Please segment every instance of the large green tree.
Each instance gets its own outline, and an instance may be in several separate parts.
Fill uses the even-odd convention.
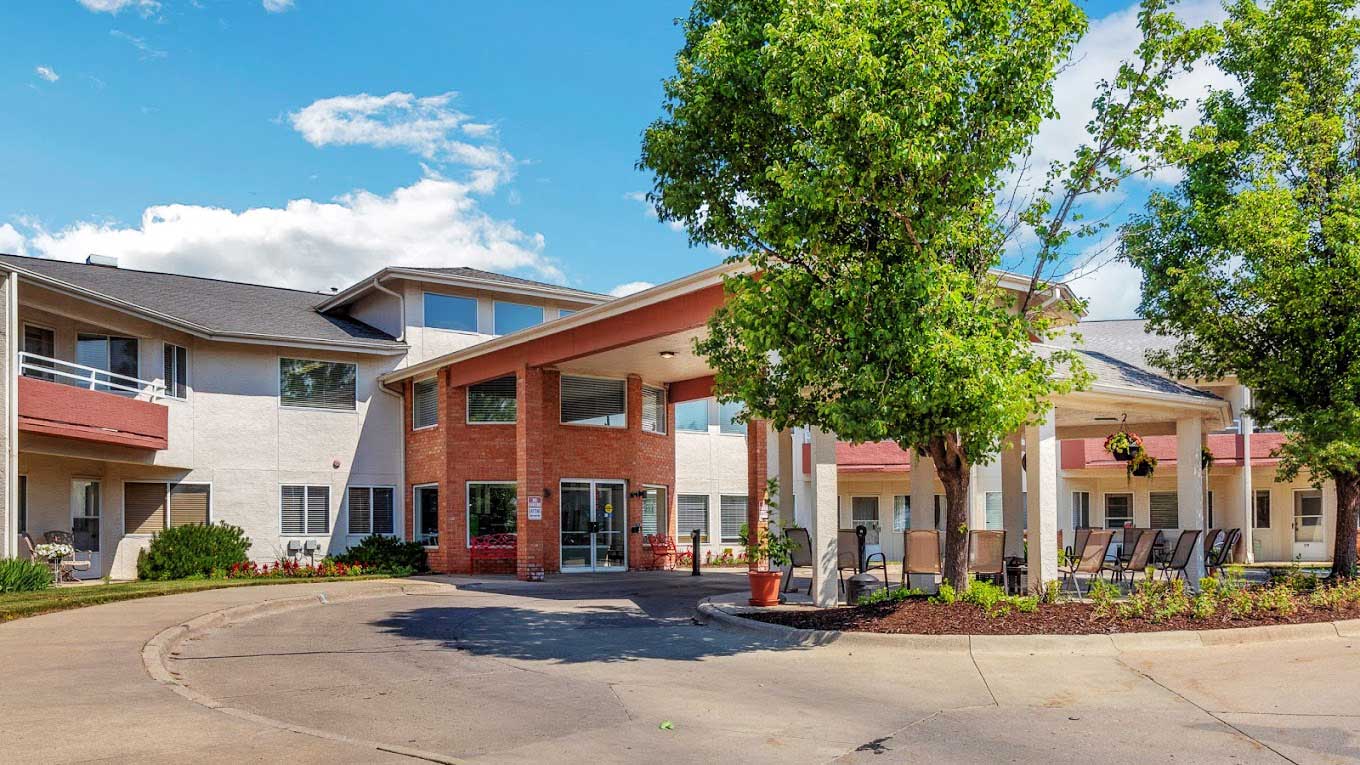
[[[1178,376],[1214,379],[1232,375],[1253,391],[1253,415],[1287,433],[1279,473],[1288,480],[1305,470],[1316,485],[1332,478],[1337,494],[1333,578],[1355,575],[1357,508],[1360,504],[1360,84],[1357,80],[1360,25],[1356,0],[1276,0],[1265,6],[1246,0],[1231,5],[1217,66],[1237,80],[1236,88],[1212,94],[1201,102],[1201,124],[1179,159],[1185,178],[1173,192],[1151,197],[1146,212],[1126,226],[1122,252],[1145,273],[1141,309],[1155,331],[1180,338],[1172,351],[1153,355],[1153,360]]]
[[[995,273],[1013,223],[998,207],[1004,188],[1052,107],[1052,81],[1085,29],[1085,16],[1068,0],[697,0],[687,21],[675,76],[666,82],[665,115],[646,130],[640,166],[656,174],[651,198],[663,219],[683,222],[693,243],[719,247],[754,266],[751,273],[727,280],[728,299],[697,349],[715,366],[719,396],[746,401],[751,416],[769,420],[777,428],[813,424],[854,442],[889,440],[934,460],[947,497],[946,579],[965,588],[968,479],[971,466],[995,458],[1005,437],[1049,408],[1051,397],[1083,382],[1082,373],[1067,352],[1036,353],[1030,340],[1051,336],[1053,315],[1000,288]],[[1127,66],[1103,84],[1089,144],[1050,173],[1042,194],[1019,220],[1034,227],[1039,245],[1031,292],[1046,290],[1045,272],[1073,232],[1075,202],[1138,170],[1142,150],[1160,141],[1165,79],[1194,54],[1162,0],[1153,0],[1140,18],[1145,34],[1139,65]]]

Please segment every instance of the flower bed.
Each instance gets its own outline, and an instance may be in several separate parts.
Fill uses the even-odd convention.
[[[1317,586],[1314,581],[1284,581],[1261,587],[1250,587],[1237,576],[1202,579],[1200,594],[1189,594],[1180,581],[1170,583],[1141,580],[1127,598],[1117,598],[1112,585],[1097,586],[1090,602],[1044,602],[1038,598],[1011,598],[1011,605],[984,605],[989,601],[996,602],[991,591],[1000,588],[974,583],[966,600],[925,596],[913,591],[899,590],[866,605],[821,610],[751,613],[748,618],[803,629],[939,635],[950,634],[1002,635],[1009,634],[1106,634],[1184,630],[1200,630],[1360,619],[1360,580],[1336,586]],[[981,588],[980,598],[971,592]]]
[[[701,564],[702,567],[747,567],[747,559],[745,553],[737,552],[730,548],[726,548],[720,553],[715,555],[710,551],[705,551]],[[693,551],[682,551],[677,554],[676,562],[677,568],[689,568],[693,562]]]
[[[319,564],[301,564],[294,560],[285,559],[269,564],[258,564],[254,562],[233,563],[226,576],[233,579],[262,578],[326,578],[360,576],[378,573],[358,564],[348,564],[324,558]]]

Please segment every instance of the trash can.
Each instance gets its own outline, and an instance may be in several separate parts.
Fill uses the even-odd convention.
[[[877,577],[867,573],[861,573],[853,576],[847,581],[846,590],[847,604],[856,605],[863,596],[879,588],[882,584]]]

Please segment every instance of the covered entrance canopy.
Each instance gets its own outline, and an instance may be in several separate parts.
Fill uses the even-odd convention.
[[[442,391],[514,374],[520,413],[515,426],[514,460],[518,497],[517,573],[523,578],[571,567],[600,566],[598,546],[579,539],[579,529],[565,527],[555,496],[564,481],[628,479],[629,567],[642,550],[635,529],[641,514],[640,480],[623,473],[636,468],[669,488],[665,502],[674,503],[674,403],[712,396],[712,369],[693,350],[694,340],[705,332],[707,320],[723,300],[722,277],[743,266],[723,265],[553,321],[390,373],[383,381],[410,391],[409,381],[438,375]],[[1002,455],[1003,516],[1009,555],[1027,557],[1032,589],[1057,578],[1060,439],[1102,437],[1126,424],[1145,434],[1176,435],[1181,466],[1176,475],[1181,527],[1204,528],[1203,476],[1197,467],[1204,434],[1232,420],[1227,401],[1101,354],[1082,352],[1083,362],[1095,379],[1089,390],[1058,397],[1046,417],[1013,435]],[[761,525],[767,477],[779,476],[781,521],[791,522],[796,485],[802,500],[800,518],[808,526],[815,559],[813,597],[820,606],[837,602],[836,546],[838,522],[836,434],[812,428],[806,470],[796,473],[793,432],[775,433],[757,420],[747,428],[747,523]],[[628,426],[606,442],[558,422],[556,383],[563,375],[629,379]],[[640,424],[641,390],[665,388],[666,433],[649,432]],[[911,474],[912,507],[928,507],[933,500],[935,475],[929,460],[917,459]],[[620,461],[592,463],[622,466],[617,470],[561,467],[596,457],[588,451],[632,451]],[[914,528],[934,527],[932,513],[911,513]],[[572,532],[572,564],[554,552]],[[669,456],[656,459],[658,435],[668,440]],[[1188,573],[1196,582],[1203,562],[1195,562]],[[530,501],[545,509],[542,514],[529,514]],[[599,523],[593,514],[581,523]]]

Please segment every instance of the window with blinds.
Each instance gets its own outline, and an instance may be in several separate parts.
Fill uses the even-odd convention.
[[[319,409],[352,410],[356,409],[357,381],[357,365],[352,363],[334,362],[300,359],[280,358],[280,403],[285,406]]]
[[[307,486],[301,485],[283,485],[281,489],[281,535],[324,535],[329,533],[329,487],[318,485]]]
[[[1149,496],[1150,516],[1150,527],[1158,529],[1173,529],[1179,527],[1178,502],[1178,496],[1176,492],[1151,492]]]
[[[666,391],[662,388],[643,386],[642,391],[642,427],[644,431],[661,434],[666,434],[667,418]]]
[[[188,367],[188,348],[165,342],[163,352],[163,360],[164,382],[167,395],[181,400],[187,397]]]
[[[720,500],[721,542],[740,542],[741,527],[747,522],[747,496],[723,495]]]
[[[394,489],[390,487],[349,487],[347,493],[348,533],[352,535],[367,535],[374,534],[389,535],[394,533]]]
[[[696,529],[700,530],[700,542],[708,542],[708,497],[704,495],[677,495],[677,534],[681,537],[681,541],[689,537],[692,530]]]
[[[165,528],[166,516],[167,488],[164,482],[152,483],[128,482],[124,484],[124,534],[150,535],[161,531]]]
[[[508,375],[503,377],[469,386],[467,390],[468,403],[467,412],[467,422],[471,424],[496,423],[515,423],[517,418],[516,387],[516,375]]]
[[[561,380],[561,424],[591,425],[626,428],[626,380],[563,376]]]
[[[894,495],[893,531],[898,532],[902,532],[910,528],[911,521],[910,514],[910,497],[906,495]]]
[[[1133,523],[1133,494],[1122,493],[1105,495],[1105,528],[1110,529],[1124,528],[1125,523]]]
[[[642,516],[642,531],[644,535],[661,534],[670,534],[667,514],[668,510],[666,497],[667,489],[658,487],[644,489]]]
[[[205,484],[175,484],[170,486],[169,497],[169,523],[172,528],[189,525],[207,525],[210,520],[210,487]]]
[[[1085,528],[1089,528],[1090,524],[1090,492],[1074,491],[1071,496],[1072,500],[1071,511],[1072,525],[1074,529]]]
[[[414,382],[412,390],[412,429],[420,429],[434,426],[438,424],[438,382],[436,378]]]
[[[989,530],[1000,530],[1004,529],[1004,521],[1002,493],[998,492],[986,492],[985,497],[986,528]]]

